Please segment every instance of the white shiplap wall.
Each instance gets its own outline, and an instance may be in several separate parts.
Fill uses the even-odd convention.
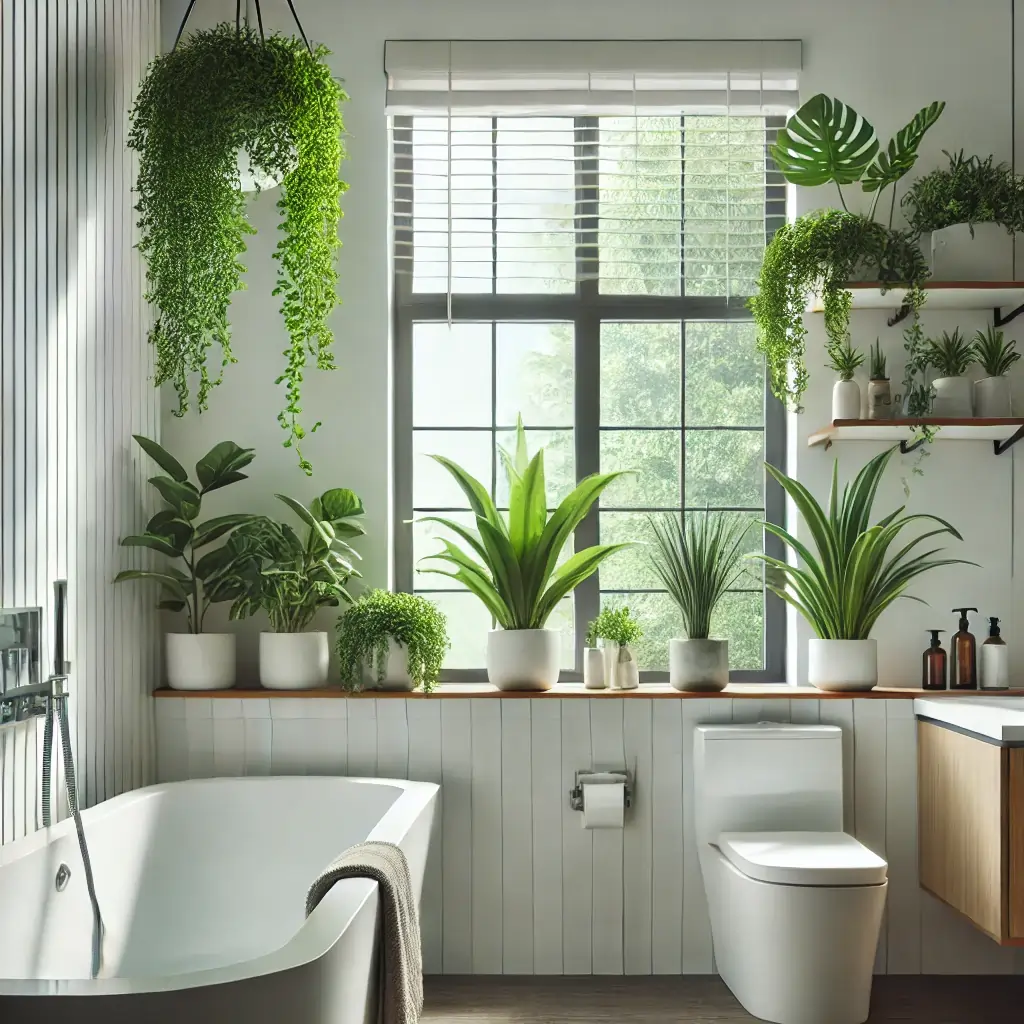
[[[158,778],[164,782],[211,775],[322,774],[407,777],[442,783],[442,804],[427,874],[422,919],[426,970],[437,974],[706,974],[714,971],[714,952],[694,838],[691,759],[694,727],[698,722],[770,720],[837,724],[844,730],[845,828],[889,861],[888,908],[875,966],[880,974],[1024,973],[1024,955],[998,947],[918,888],[916,824],[916,729],[911,700],[544,699],[234,699],[162,698],[157,701]],[[567,798],[575,769],[626,765],[636,772],[635,802],[622,831],[584,831]]]
[[[132,432],[158,436],[159,398],[152,385],[142,267],[134,246],[136,233],[131,190],[137,163],[125,146],[132,96],[159,44],[159,0],[0,0],[0,390],[0,604],[7,607],[44,605],[44,667],[52,665],[52,581],[63,576],[69,580],[69,657],[73,662],[72,709],[81,799],[89,805],[150,780],[152,773],[152,728],[149,695],[156,674],[158,645],[156,618],[143,594],[113,587],[110,582],[121,562],[118,538],[142,525],[146,470],[131,449]],[[0,729],[0,840],[8,842],[40,826],[37,781],[42,728],[38,721]]]

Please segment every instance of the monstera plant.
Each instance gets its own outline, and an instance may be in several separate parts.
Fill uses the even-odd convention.
[[[805,103],[779,132],[770,154],[776,167],[791,184],[809,187],[835,183],[842,208],[814,212],[780,228],[766,247],[758,282],[758,293],[749,303],[758,327],[758,347],[766,357],[772,389],[781,400],[798,408],[809,378],[804,360],[806,331],[802,320],[809,294],[820,290],[830,348],[842,348],[848,332],[852,297],[844,283],[866,273],[884,286],[909,285],[905,305],[915,318],[924,298],[920,288],[930,272],[912,232],[893,229],[896,183],[915,166],[922,137],[944,111],[940,101],[923,108],[882,148],[873,126],[843,101],[818,94]],[[873,198],[867,216],[850,211],[842,187],[857,184]],[[888,221],[882,224],[874,218],[884,190],[892,187]]]

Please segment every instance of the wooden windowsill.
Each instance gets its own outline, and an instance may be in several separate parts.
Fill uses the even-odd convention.
[[[724,691],[716,693],[680,692],[665,683],[645,684],[634,690],[586,690],[581,683],[562,683],[547,691],[502,691],[486,683],[448,683],[439,685],[430,695],[421,692],[366,690],[355,694],[338,688],[307,690],[230,689],[209,691],[189,691],[164,688],[156,690],[153,695],[158,698],[255,699],[277,698],[302,699],[448,699],[452,698],[549,699],[583,698],[592,699],[773,699],[910,699],[923,696],[952,698],[977,695],[982,691],[925,691],[914,688],[876,688],[872,691],[837,693],[821,691],[811,687],[755,684],[731,684]],[[986,691],[987,695],[1010,696],[1024,696],[1024,689]]]

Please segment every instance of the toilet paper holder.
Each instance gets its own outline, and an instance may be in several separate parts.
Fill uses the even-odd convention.
[[[582,812],[584,808],[583,797],[584,799],[583,787],[589,776],[603,776],[601,784],[624,783],[625,808],[631,807],[633,786],[631,773],[627,769],[596,770],[576,770],[575,775],[575,783],[569,794],[570,805],[571,809]]]

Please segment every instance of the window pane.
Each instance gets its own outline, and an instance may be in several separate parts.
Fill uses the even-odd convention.
[[[462,584],[435,573],[426,573],[421,570],[428,567],[447,570],[455,568],[444,562],[421,562],[426,556],[437,554],[445,549],[440,539],[452,541],[465,550],[467,546],[464,541],[446,527],[434,522],[424,522],[418,514],[413,525],[413,546],[414,566],[416,573],[414,588],[463,590]],[[475,517],[469,511],[444,513],[443,517],[468,528],[475,530]]]
[[[574,411],[574,327],[568,323],[498,323],[497,328],[496,421],[499,425],[512,426],[520,413],[526,425],[572,427]],[[485,397],[489,404],[489,384]]]
[[[435,603],[447,618],[447,625],[451,648],[443,664],[446,669],[480,669],[486,665],[487,635],[492,626],[490,615],[486,608],[476,596],[468,593],[450,592],[424,594]]]
[[[450,473],[428,456],[438,454],[448,457],[489,488],[491,479],[492,436],[490,431],[418,431],[413,431],[413,504],[415,508],[467,508],[466,497]]]
[[[630,470],[633,474],[615,480],[601,496],[601,507],[679,507],[681,487],[680,478],[681,443],[679,430],[621,431],[602,431],[600,441],[600,464],[602,472]]]
[[[764,360],[755,347],[757,331],[755,325],[749,322],[686,322],[686,421],[688,425],[719,425],[724,426],[761,425],[764,421]]]
[[[650,563],[653,535],[649,525],[647,513],[601,511],[599,520],[601,544],[632,543],[637,545],[618,552],[602,563],[599,570],[601,588],[609,590],[654,589],[662,585]],[[670,515],[673,513],[654,513],[654,515]]]
[[[439,427],[450,426],[472,426],[489,428],[491,424],[491,325],[486,323],[474,324],[416,323],[413,329],[413,369],[415,384],[413,398],[413,426]]]
[[[602,607],[618,608],[626,605],[644,630],[642,637],[634,646],[640,670],[668,671],[668,647],[670,638],[682,636],[681,618],[676,606],[665,593],[642,594],[602,593]]]
[[[761,593],[730,592],[724,595],[712,619],[712,635],[728,639],[730,668],[734,670],[760,670],[764,668],[763,645],[764,618],[763,613],[764,599]]]
[[[561,600],[553,611],[546,624],[547,628],[561,630],[561,651],[560,668],[564,670],[572,670],[575,666],[575,644],[574,603],[571,595]]]
[[[678,426],[681,421],[681,328],[678,322],[666,323],[604,323],[601,328],[601,426]]]
[[[526,432],[528,454],[532,457],[540,448],[544,447],[544,462],[547,502],[549,508],[554,508],[575,488],[575,454],[572,430],[557,431],[527,430]],[[496,502],[501,509],[507,507],[509,498],[508,478],[500,455],[496,450],[495,455],[497,470]],[[514,456],[516,437],[515,431],[497,431],[496,444]]]
[[[686,432],[686,503],[688,507],[717,506],[764,507],[763,431],[729,431],[704,430]]]

